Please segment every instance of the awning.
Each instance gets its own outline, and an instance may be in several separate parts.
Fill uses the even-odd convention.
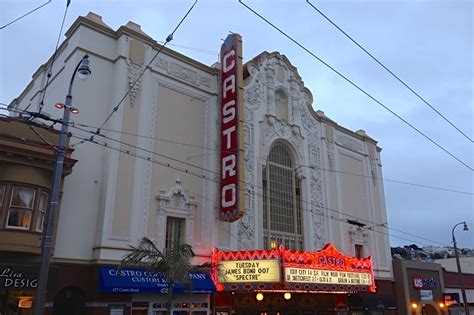
[[[348,297],[348,304],[350,309],[353,310],[379,311],[388,310],[396,310],[397,308],[395,301],[391,295],[381,294],[359,293],[361,294],[354,294]]]
[[[124,268],[119,270],[116,266],[101,266],[99,270],[99,291],[103,293],[161,293],[166,294],[168,291],[168,285],[162,274],[149,270],[137,268]],[[199,272],[194,272],[189,274],[191,281],[191,286],[181,285],[177,284],[173,286],[175,293],[183,293],[188,292],[206,294],[215,293],[215,287],[209,273]]]

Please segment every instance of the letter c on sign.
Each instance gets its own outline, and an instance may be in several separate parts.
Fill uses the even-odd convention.
[[[222,187],[221,195],[222,197],[221,203],[221,206],[225,208],[230,207],[235,205],[236,201],[236,188],[235,184],[229,184]],[[231,200],[227,200],[226,196],[228,195],[227,192],[230,191]]]
[[[229,52],[224,55],[223,60],[223,72],[225,73],[229,71],[233,68],[234,68],[235,64],[235,60],[233,58],[231,62],[232,63],[228,63],[228,58],[236,55],[234,50],[230,50]]]

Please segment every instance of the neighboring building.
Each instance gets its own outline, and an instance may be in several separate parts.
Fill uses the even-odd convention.
[[[454,258],[441,259],[434,261],[442,266],[445,282],[445,290],[447,294],[450,294],[457,299],[461,305],[454,305],[450,308],[451,314],[460,314],[465,312],[462,306],[464,302],[461,292],[461,288],[456,261],[455,257]],[[474,257],[460,257],[459,259],[467,298],[469,305],[471,314],[474,314]]]
[[[393,268],[396,284],[396,298],[398,306],[398,314],[414,314],[430,315],[443,314],[447,311],[444,305],[444,280],[441,265],[432,263],[412,260],[393,260]]]
[[[44,228],[47,206],[49,198],[55,155],[55,147],[47,143],[57,143],[59,138],[58,132],[50,130],[45,126],[28,127],[27,119],[20,121],[16,119],[0,117],[0,314],[5,315],[21,314],[22,308],[29,308],[34,298],[39,266],[40,242]],[[63,177],[70,174],[76,161],[71,158],[72,150],[67,150],[65,159]],[[58,277],[57,266],[53,266],[49,281],[52,287],[56,288],[62,284],[62,279]],[[28,314],[27,310],[22,313]]]
[[[115,283],[114,268],[126,253],[129,245],[136,245],[144,235],[155,241],[159,248],[166,248],[175,240],[192,244],[199,261],[210,261],[214,246],[221,251],[270,250],[284,244],[285,248],[314,253],[330,242],[345,256],[371,257],[377,294],[393,294],[393,279],[380,156],[381,148],[363,130],[353,132],[339,125],[320,111],[313,111],[313,98],[295,68],[283,54],[264,52],[244,65],[243,77],[242,148],[243,162],[239,169],[244,175],[243,217],[233,223],[218,221],[218,211],[221,200],[218,183],[221,176],[219,153],[221,135],[220,116],[220,66],[209,67],[164,47],[151,65],[146,65],[161,47],[132,21],[114,31],[103,22],[100,16],[90,13],[85,17],[79,17],[66,33],[67,40],[61,45],[54,64],[54,76],[46,94],[44,111],[54,113],[53,105],[64,98],[72,71],[84,54],[90,54],[92,75],[89,81],[74,83],[73,100],[81,115],[74,117],[76,123],[95,127],[81,127],[95,133],[130,87],[131,91],[101,131],[106,138],[95,136],[98,143],[107,143],[107,147],[87,142],[77,145],[73,157],[79,161],[72,176],[65,181],[64,194],[53,261],[69,272],[69,285],[79,287],[85,295],[87,314],[120,314],[132,308],[133,314],[160,314],[165,308],[166,296],[131,277]],[[176,310],[201,314],[213,313],[211,289],[201,280],[202,290],[195,288],[195,294],[178,294],[173,306]],[[10,108],[37,110],[51,60],[37,70],[24,92],[10,104]],[[326,313],[346,312],[348,303],[348,294],[327,294]],[[71,127],[70,132],[88,138],[92,135]],[[57,291],[50,289],[48,306],[52,306]],[[142,70],[144,74],[135,86],[132,85]],[[259,305],[254,310],[264,312],[266,306]],[[129,286],[133,282],[145,292]],[[384,312],[383,306],[371,311]]]

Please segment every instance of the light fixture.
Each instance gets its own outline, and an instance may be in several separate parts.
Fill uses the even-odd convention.
[[[264,299],[264,295],[261,293],[257,293],[256,296],[256,300],[258,301],[262,301]]]
[[[285,300],[290,300],[292,296],[290,292],[285,292],[283,296]]]
[[[276,241],[272,240],[271,243],[271,249],[276,249],[277,248],[277,244]]]
[[[415,309],[419,306],[415,303],[412,303],[411,305],[413,310],[414,309]]]
[[[79,114],[79,112],[78,108],[72,107],[71,106],[70,112],[73,114]]]
[[[446,305],[442,302],[440,302],[439,305],[440,308],[444,308],[445,306]]]
[[[27,297],[29,298],[20,298],[18,301],[18,308],[27,309],[31,309],[32,307],[32,303],[33,301],[31,297]]]
[[[61,103],[57,103],[54,105],[56,109],[60,109],[64,108],[64,104]]]
[[[89,65],[89,62],[88,55],[85,55],[82,60],[81,66],[78,69],[79,77],[81,80],[85,80],[86,79],[90,76],[91,72]]]
[[[468,227],[466,222],[464,222],[463,231],[469,231]]]

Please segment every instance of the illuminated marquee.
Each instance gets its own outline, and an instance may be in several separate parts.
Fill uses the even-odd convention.
[[[219,263],[218,270],[219,282],[224,283],[235,283],[258,282],[280,282],[280,265],[278,260],[244,260],[242,261],[224,261]]]
[[[325,291],[340,292],[375,292],[375,282],[373,274],[371,257],[363,258],[349,257],[338,251],[332,244],[328,244],[322,250],[315,252],[308,252],[287,250],[281,245],[279,249],[269,250],[239,251],[231,252],[219,252],[216,248],[213,252],[212,262],[215,267],[213,273],[213,279],[218,291],[229,290],[279,290],[317,292]]]
[[[241,125],[243,118],[242,85],[243,76],[242,67],[242,40],[240,35],[236,34],[230,34],[226,39],[221,47],[220,53],[221,59],[221,139],[220,173],[221,175],[220,186],[220,220],[231,222],[240,218],[244,213],[244,192],[240,184],[244,182],[243,159],[241,152],[243,147],[243,129]]]

